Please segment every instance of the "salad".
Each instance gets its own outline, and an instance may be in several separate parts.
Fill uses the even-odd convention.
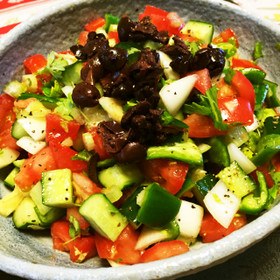
[[[12,191],[0,199],[0,216],[11,216],[15,228],[22,230],[49,230],[55,250],[69,252],[72,262],[81,262],[96,256],[107,260],[111,266],[128,265],[153,261],[185,253],[197,242],[213,242],[239,229],[278,202],[280,182],[280,102],[276,83],[267,79],[267,72],[256,63],[263,55],[261,42],[256,42],[251,61],[243,58],[239,51],[238,37],[230,27],[219,34],[214,34],[214,27],[211,23],[192,20],[184,22],[176,12],[170,12],[148,5],[135,22],[126,14],[120,18],[110,14],[96,19],[86,25],[75,44],[63,52],[51,51],[47,57],[37,53],[24,61],[25,73],[20,81],[10,81],[3,89],[0,99],[0,167],[6,175],[3,183]]]

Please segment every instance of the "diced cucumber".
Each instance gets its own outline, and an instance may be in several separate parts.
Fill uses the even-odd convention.
[[[200,40],[204,43],[207,44],[211,43],[214,31],[214,25],[210,23],[206,22],[190,20],[186,24],[180,32],[184,34],[188,34],[191,36],[196,38]]]
[[[149,147],[147,151],[147,159],[163,158],[167,158],[175,160],[177,160],[185,162],[192,164],[201,165],[203,164],[203,160],[202,155],[199,149],[195,144],[189,137],[185,142],[176,143],[173,145],[167,146],[159,146]]]
[[[27,74],[22,76],[22,83],[26,88],[26,92],[35,93],[37,91],[38,87],[38,80],[37,82],[36,74]]]
[[[26,92],[27,89],[25,85],[16,80],[10,82],[4,86],[3,91],[4,92],[15,98],[19,97],[21,94],[22,93]]]
[[[61,217],[65,215],[65,209],[63,208],[56,208],[52,207],[45,215],[42,215],[42,214],[39,210],[37,206],[36,205],[34,209],[40,221],[40,225],[41,225],[44,227],[50,227],[52,223],[56,221],[61,218]]]
[[[240,197],[236,196],[228,187],[222,180],[219,180],[217,184],[208,192],[203,201],[207,209],[211,214],[223,227],[228,228],[232,220],[240,207],[241,201]]]
[[[15,186],[14,190],[10,193],[2,198],[0,201],[0,215],[6,217],[8,216],[15,211],[15,210],[24,198],[25,197],[25,193],[24,193],[20,190],[18,186]]]
[[[180,209],[175,219],[177,222],[179,226],[180,230],[180,236],[183,236],[184,238],[188,238],[192,239],[197,237],[199,233],[202,221],[204,212],[203,207],[197,204],[187,201],[182,200]]]
[[[20,168],[21,168],[21,167],[23,164],[25,160],[26,159],[18,159],[20,160],[15,160],[13,163],[14,166]]]
[[[7,147],[0,149],[0,169],[6,166],[7,166],[12,163],[17,159],[20,154],[18,151]]]
[[[63,83],[67,86],[72,86],[80,82],[82,82],[81,75],[81,70],[83,67],[83,63],[81,62],[77,62],[67,67],[63,73],[63,77],[62,79]]]
[[[227,186],[237,197],[241,198],[250,193],[256,188],[256,184],[255,183],[242,169],[236,161],[233,161],[230,166],[225,168],[218,173],[217,177],[223,181]]]
[[[16,167],[14,168],[13,169],[4,180],[5,186],[6,184],[9,188],[14,189],[15,184],[14,179],[16,175],[17,173],[18,175],[19,170],[20,169]]]
[[[130,186],[135,185],[139,183],[143,180],[143,176],[140,171],[135,165],[131,164],[127,165],[128,164],[115,164],[114,166],[110,167],[99,172],[98,177],[99,180],[101,184],[105,187],[109,189],[118,188],[116,189],[122,190],[127,187]]]
[[[74,206],[74,193],[72,183],[72,174],[70,169],[59,169],[55,170],[49,171],[42,173],[42,200],[43,204],[48,206],[55,207],[61,207],[65,208]]]
[[[27,136],[28,134],[22,126],[18,121],[17,119],[12,126],[12,129],[11,134],[15,139],[19,139],[24,136]]]
[[[44,140],[44,139],[46,135],[46,119],[44,118],[39,118],[28,117],[20,119],[18,121],[24,129],[35,141],[39,141]]]
[[[24,150],[31,154],[35,154],[45,147],[46,147],[46,142],[44,141],[36,141],[32,138],[29,136],[23,136],[15,143]]]
[[[121,214],[119,210],[108,200],[104,194],[97,193],[92,195],[86,200],[83,203],[79,209],[79,212],[90,224],[98,233],[114,242],[118,237],[123,230],[128,224],[127,218]]]
[[[179,235],[180,233],[180,229],[178,223],[175,221],[171,221],[171,222],[164,227],[165,228],[158,229],[154,229],[144,226],[138,238],[135,248],[137,250],[143,250],[156,243],[164,241],[172,240],[176,239]]]
[[[34,209],[35,205],[36,206],[32,199],[29,197],[25,197],[21,202],[14,212],[13,217],[13,221],[16,228],[21,229],[33,228],[34,229],[43,229],[42,225]]]

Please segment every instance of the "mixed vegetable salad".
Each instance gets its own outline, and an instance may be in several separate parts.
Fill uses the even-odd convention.
[[[15,227],[21,230],[50,230],[55,250],[70,252],[72,262],[81,262],[96,255],[109,261],[111,265],[148,262],[186,253],[196,241],[213,242],[240,228],[277,202],[280,182],[280,101],[277,95],[277,84],[267,79],[265,70],[256,63],[263,55],[261,42],[256,42],[252,60],[243,59],[239,52],[238,38],[230,27],[215,36],[212,23],[191,20],[185,23],[176,12],[170,12],[148,5],[135,22],[125,14],[121,18],[108,14],[87,24],[81,33],[77,43],[64,52],[50,52],[47,58],[37,53],[24,61],[25,71],[21,81],[11,81],[4,88],[0,100],[0,167],[8,174],[3,183],[12,191],[0,200],[0,214],[5,217],[11,216]]]

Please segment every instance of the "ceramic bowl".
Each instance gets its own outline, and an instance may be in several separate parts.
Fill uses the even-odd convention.
[[[175,0],[139,1],[118,0],[117,4],[109,0],[70,0],[61,2],[50,9],[35,16],[30,20],[18,26],[0,41],[0,90],[11,79],[17,78],[22,72],[22,62],[29,56],[39,53],[46,55],[52,50],[59,51],[67,49],[76,42],[78,35],[86,23],[99,16],[109,13],[120,16],[125,13],[136,20],[139,12],[144,10],[146,3],[171,11],[177,11],[185,20],[192,19],[213,22],[216,34],[230,26],[237,34],[241,47],[241,58],[251,58],[255,42],[263,41],[263,48],[264,58],[259,59],[259,64],[268,70],[268,78],[276,82],[280,83],[280,52],[276,50],[275,46],[280,40],[280,32],[277,26],[265,20],[256,17],[227,2],[199,0]],[[77,280],[82,279],[162,279],[166,278],[171,279],[197,272],[224,261],[238,254],[262,239],[274,230],[280,225],[280,206],[279,204],[241,229],[218,241],[198,248],[193,248],[186,254],[155,262],[130,266],[126,266],[111,268],[105,261],[95,258],[80,264],[71,263],[68,254],[52,250],[52,243],[48,233],[36,232],[22,232],[15,229],[10,218],[0,218],[0,269],[8,273],[31,279],[73,279]],[[1,198],[8,192],[1,182],[0,191]]]

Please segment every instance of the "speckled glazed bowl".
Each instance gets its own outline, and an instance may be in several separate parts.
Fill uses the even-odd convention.
[[[229,27],[233,28],[237,34],[242,48],[242,58],[250,58],[255,42],[262,41],[263,45],[264,58],[259,60],[261,66],[268,70],[268,78],[276,82],[280,83],[280,52],[275,49],[276,42],[280,42],[280,30],[270,22],[257,18],[226,2],[199,0],[175,0],[139,1],[120,0],[116,2],[108,0],[64,0],[52,8],[39,14],[31,20],[20,25],[7,35],[0,43],[0,90],[11,79],[17,78],[22,72],[22,63],[28,56],[38,53],[46,55],[52,50],[58,51],[65,50],[75,43],[77,38],[85,23],[94,18],[109,13],[120,16],[125,13],[134,19],[147,3],[171,11],[177,11],[185,20],[190,19],[209,21],[214,24],[216,33]],[[188,253],[168,259],[150,263],[112,268],[105,262],[96,257],[82,264],[75,264],[70,261],[68,254],[52,250],[52,243],[49,232],[20,232],[13,227],[11,219],[0,218],[0,269],[8,273],[31,279],[70,279],[111,279],[172,279],[197,272],[224,261],[238,254],[262,239],[280,225],[280,205],[278,204],[243,228],[216,242],[197,248],[193,248]],[[3,197],[8,191],[0,181],[0,196]]]

